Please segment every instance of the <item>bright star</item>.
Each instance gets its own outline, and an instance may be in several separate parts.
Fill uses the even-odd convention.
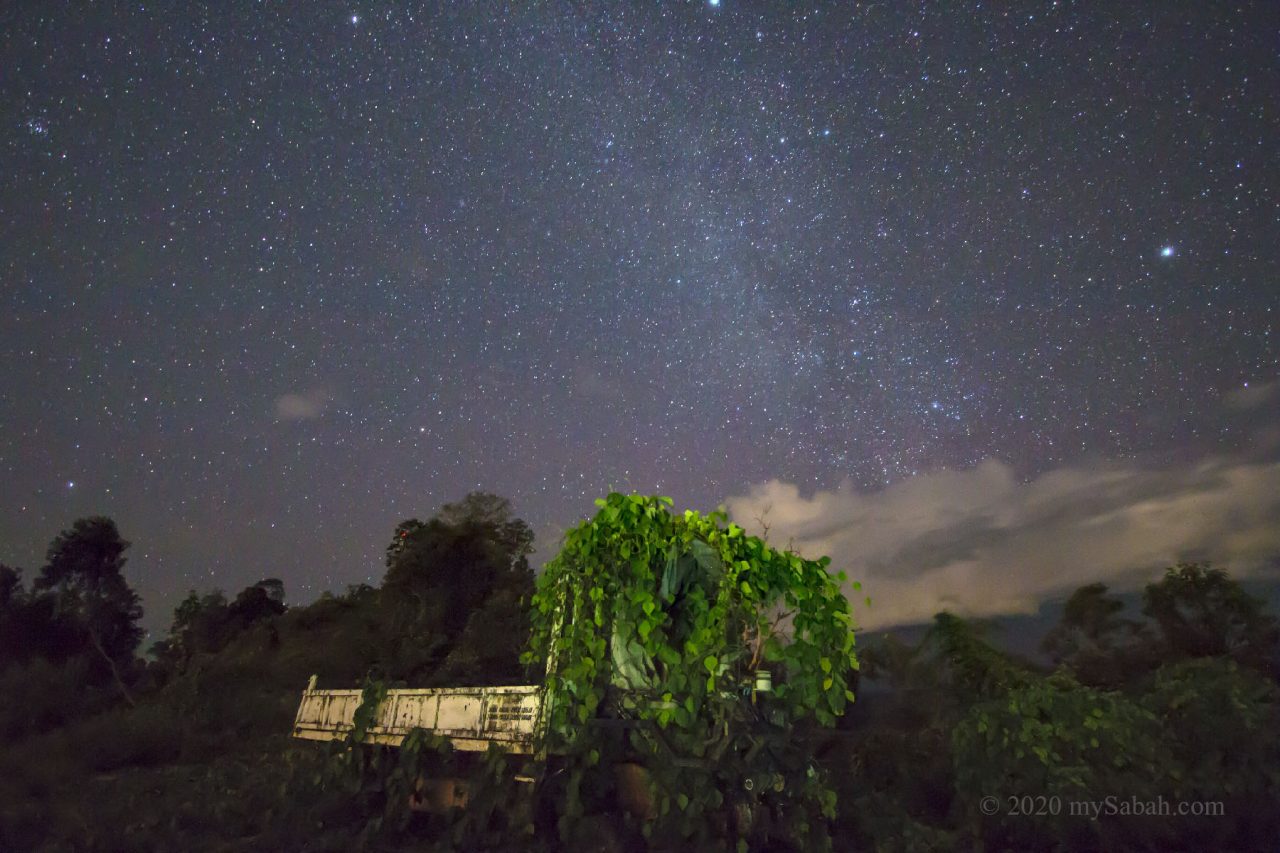
[[[359,16],[353,13],[350,18],[351,24],[355,25],[359,23]]]
[[[1170,246],[1166,246],[1161,249],[1160,253],[1161,257],[1166,258],[1172,257],[1175,253],[1174,247]]]
[[[720,0],[708,0],[710,6],[714,7],[718,7],[720,4]]]

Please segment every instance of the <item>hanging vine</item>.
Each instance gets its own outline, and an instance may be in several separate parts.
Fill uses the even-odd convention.
[[[808,560],[747,535],[720,512],[672,514],[670,498],[614,494],[597,501],[598,514],[567,533],[561,553],[545,567],[532,601],[534,630],[526,662],[548,662],[545,735],[548,752],[566,756],[560,796],[560,833],[567,838],[587,813],[590,794],[609,788],[615,767],[629,762],[644,768],[651,799],[638,828],[653,839],[748,842],[774,833],[808,849],[823,846],[825,818],[834,816],[835,797],[802,750],[789,743],[805,725],[831,726],[853,698],[852,677],[858,666],[848,603],[840,587],[845,575],[828,573],[829,559]]]

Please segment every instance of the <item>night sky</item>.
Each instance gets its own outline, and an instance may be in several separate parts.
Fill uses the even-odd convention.
[[[266,575],[284,579],[292,602],[382,576],[382,550],[396,523],[480,488],[507,496],[540,535],[541,552],[610,488],[672,495],[679,505],[709,509],[766,482],[873,495],[916,479],[998,462],[1024,483],[1071,465],[1167,470],[1259,452],[1237,416],[1275,399],[1280,311],[1280,8],[1273,3],[972,4],[718,2],[438,4],[444,11],[407,10],[382,3],[9,4],[0,23],[0,561],[38,570],[47,541],[79,515],[110,514],[133,543],[128,571],[157,629],[188,587],[236,590]]]

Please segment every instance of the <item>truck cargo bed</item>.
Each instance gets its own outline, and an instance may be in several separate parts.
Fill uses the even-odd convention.
[[[508,686],[423,689],[391,689],[379,709],[376,724],[369,729],[366,742],[398,746],[412,729],[418,728],[449,739],[457,750],[486,751],[491,744],[512,753],[533,753],[536,728],[541,716],[542,688],[537,686]],[[353,689],[322,690],[310,688],[303,693],[293,728],[293,737],[317,740],[340,740],[347,737],[352,727],[355,712],[361,703],[362,691]]]

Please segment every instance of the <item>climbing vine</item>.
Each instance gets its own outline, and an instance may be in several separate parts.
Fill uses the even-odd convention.
[[[448,738],[420,728],[413,728],[393,747],[372,742],[370,735],[389,692],[385,681],[367,680],[346,737],[331,744],[329,761],[314,781],[322,789],[347,795],[351,814],[360,815],[360,830],[354,840],[362,850],[412,834],[413,806],[432,796],[426,785],[456,782],[465,794],[465,808],[453,808],[436,823],[433,849],[507,849],[514,845],[529,848],[533,841],[532,801],[513,777],[513,764],[502,750],[492,746],[486,754],[457,754]]]
[[[794,741],[805,726],[831,726],[853,699],[852,678],[857,666],[850,611],[840,586],[846,577],[828,572],[829,559],[809,560],[748,535],[719,512],[673,514],[670,498],[612,494],[597,502],[598,513],[566,534],[562,550],[545,568],[532,601],[534,630],[526,662],[547,662],[544,741],[549,753],[566,756],[559,828],[567,837],[588,812],[587,793],[609,788],[618,766],[631,763],[644,769],[649,796],[637,828],[652,837],[709,841],[737,837],[741,845],[774,832],[809,847],[822,846],[824,819],[834,815],[834,795]]]

